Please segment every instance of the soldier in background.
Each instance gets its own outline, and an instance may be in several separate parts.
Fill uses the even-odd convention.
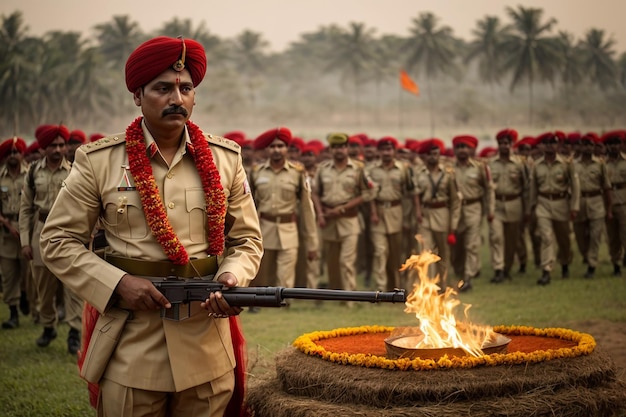
[[[461,135],[453,138],[452,142],[456,158],[454,169],[458,189],[461,196],[461,213],[458,226],[456,230],[456,244],[452,249],[452,263],[455,273],[460,280],[458,284],[459,291],[463,292],[472,288],[472,278],[480,272],[479,250],[481,245],[481,229],[483,214],[484,212],[489,222],[493,221],[494,213],[494,192],[488,165],[484,162],[469,157],[477,147],[478,139],[469,135]]]
[[[608,173],[608,177],[612,187],[612,203],[610,215],[607,215],[606,226],[609,248],[610,257],[614,267],[613,272],[613,276],[621,276],[621,268],[620,264],[624,255],[624,247],[626,243],[626,159],[622,151],[622,147],[626,137],[625,132],[616,130],[605,133],[601,138],[607,151],[606,167]]]
[[[70,134],[67,145],[66,159],[71,163],[75,162],[74,161],[75,153],[77,148],[82,145],[86,143],[87,140],[86,135],[82,130],[72,130]]]
[[[574,161],[574,166],[580,182],[581,195],[579,212],[573,223],[574,232],[579,250],[584,260],[588,265],[587,270],[584,275],[585,278],[593,278],[598,262],[598,254],[601,241],[606,229],[605,216],[609,221],[612,217],[612,208],[611,185],[605,163],[593,156],[595,144],[599,139],[595,133],[590,132],[580,138],[576,147],[579,152],[580,158]]]
[[[319,165],[312,196],[314,200],[317,213],[317,221],[322,230],[323,247],[326,258],[330,289],[356,290],[356,285],[355,263],[357,254],[357,243],[361,228],[358,216],[358,209],[359,205],[372,199],[374,195],[374,185],[366,176],[363,163],[348,157],[348,135],[344,133],[331,133],[327,137],[333,159],[323,162]]]
[[[429,139],[422,142],[419,149],[420,154],[424,160],[426,166],[417,174],[417,187],[422,207],[422,214],[421,229],[425,249],[439,255],[441,259],[437,264],[433,266],[439,276],[440,284],[442,291],[447,287],[447,273],[450,260],[450,246],[456,244],[455,235],[460,217],[460,201],[454,172],[452,168],[443,166],[440,162],[440,156],[444,149],[444,143],[438,139]]]
[[[413,212],[419,220],[422,216],[419,200],[413,181],[411,168],[404,162],[396,159],[396,151],[398,147],[398,142],[395,138],[389,136],[381,138],[378,142],[378,152],[381,160],[368,170],[368,174],[377,187],[376,198],[370,202],[371,212],[370,236],[374,248],[373,273],[377,291],[387,291],[403,287],[405,283],[401,283],[399,270],[403,262],[402,237],[405,215],[402,201],[404,197],[410,197],[415,208]]]
[[[19,327],[19,320],[18,305],[24,315],[28,315],[30,311],[29,304],[26,292],[21,290],[27,285],[27,275],[28,263],[21,253],[21,249],[18,219],[19,215],[21,192],[28,169],[23,160],[23,154],[27,146],[23,139],[16,137],[5,140],[0,146],[0,224],[2,228],[0,232],[0,269],[2,273],[2,283],[3,301],[9,306],[10,316],[8,320],[2,323],[2,329],[13,329]]]
[[[288,146],[288,159],[291,161],[300,162],[301,158],[302,150],[304,149],[305,143],[303,139],[298,137],[293,137],[291,141]]]
[[[517,131],[510,129],[503,129],[495,135],[498,143],[498,156],[489,162],[492,178],[495,188],[495,213],[494,218],[489,225],[489,233],[492,265],[496,275],[492,278],[491,283],[500,283],[506,278],[510,278],[510,273],[520,241],[520,236],[524,219],[529,216],[528,195],[528,172],[521,158],[513,155],[511,150],[518,137]],[[525,262],[525,258],[520,259],[520,263]]]
[[[573,164],[557,153],[557,149],[560,139],[558,132],[547,132],[538,137],[537,141],[543,145],[544,156],[537,160],[531,172],[530,183],[530,207],[536,212],[538,230],[541,237],[541,257],[542,275],[536,284],[545,285],[550,283],[553,265],[555,258],[556,247],[558,244],[558,253],[556,257],[561,265],[561,272],[562,278],[569,278],[569,265],[572,260],[572,256],[569,221],[574,220],[579,211],[580,197],[580,183]]]

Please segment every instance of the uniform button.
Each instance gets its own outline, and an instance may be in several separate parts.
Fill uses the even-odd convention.
[[[168,204],[168,208],[173,209],[175,206],[176,205],[172,202],[171,202],[169,203]]]
[[[169,173],[166,175],[168,179],[172,179],[174,175],[171,173]]]

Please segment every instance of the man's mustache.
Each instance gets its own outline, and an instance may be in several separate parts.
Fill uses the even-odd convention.
[[[162,116],[165,116],[173,114],[180,114],[186,117],[188,116],[188,112],[185,108],[178,106],[174,106],[165,109],[162,114]]]

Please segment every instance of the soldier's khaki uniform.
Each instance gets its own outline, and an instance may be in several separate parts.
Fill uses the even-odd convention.
[[[439,275],[442,289],[447,286],[447,273],[450,260],[450,250],[447,240],[448,233],[456,230],[459,223],[461,211],[461,204],[453,168],[445,168],[440,163],[438,172],[433,174],[426,167],[417,174],[417,188],[422,206],[423,221],[420,228],[422,233],[425,248],[439,255],[441,259],[435,266],[436,273]]]
[[[466,280],[470,279],[477,275],[480,269],[479,251],[481,244],[481,229],[483,213],[493,217],[494,209],[494,192],[488,168],[484,162],[469,158],[467,165],[461,165],[457,162],[454,167],[457,186],[461,197],[461,213],[459,223],[456,229],[457,242],[451,250],[453,268],[458,278]]]
[[[401,287],[399,269],[403,262],[402,234],[405,218],[404,208],[402,201],[405,196],[415,197],[416,191],[411,177],[412,172],[405,163],[395,160],[393,165],[389,170],[379,162],[369,170],[369,177],[377,186],[377,194],[372,203],[375,207],[380,222],[370,225],[371,238],[374,247],[373,274],[377,290],[386,291]]]
[[[317,230],[313,205],[310,193],[311,192],[304,168],[298,163],[286,161],[284,167],[277,172],[270,166],[270,162],[266,161],[252,171],[250,184],[259,215],[264,247],[264,252],[259,273],[252,284],[260,286],[277,285],[293,289],[295,281],[296,265],[298,257],[299,233],[303,238],[307,251],[316,251],[318,247]]]
[[[316,222],[315,227],[317,238],[317,246],[315,249],[318,256],[314,259],[308,259],[308,245],[304,238],[304,234],[300,233],[299,238],[298,260],[296,270],[296,286],[311,288],[318,288],[319,282],[319,278],[322,273],[320,270],[320,261],[322,257],[320,243],[322,240],[321,235],[321,231]],[[311,170],[305,170],[306,179],[311,190],[314,188],[317,169],[317,164]],[[304,220],[300,216],[298,228],[300,228]]]
[[[20,239],[22,247],[30,245],[32,249],[33,259],[31,263],[32,277],[37,290],[37,306],[40,322],[44,327],[51,328],[56,327],[58,319],[55,298],[61,284],[56,275],[48,269],[42,260],[39,239],[44,223],[64,181],[69,174],[71,167],[68,161],[64,159],[59,167],[52,172],[47,166],[47,158],[32,163],[36,164],[24,178],[23,188],[20,206],[19,221]],[[64,286],[64,294],[65,320],[73,330],[81,331],[82,300],[73,292]],[[76,207],[69,210],[76,213]],[[32,171],[32,183],[29,175]]]
[[[526,166],[516,155],[511,155],[509,159],[502,159],[498,157],[490,161],[489,165],[495,189],[495,211],[494,218],[489,225],[489,231],[492,265],[494,270],[502,270],[505,276],[509,274],[512,267],[522,231],[523,218],[525,214],[529,214],[530,208],[528,204],[529,190],[529,181]],[[520,263],[525,261],[520,259]]]
[[[2,275],[3,301],[10,306],[18,306],[20,299],[22,286],[28,287],[27,277],[28,261],[22,256],[20,240],[11,234],[8,228],[0,227],[0,268]],[[3,217],[8,220],[13,227],[19,231],[19,225],[18,218],[20,209],[21,195],[25,177],[28,171],[27,165],[21,165],[19,175],[13,176],[5,164],[0,167],[0,205]]]
[[[611,186],[605,163],[595,158],[588,162],[579,159],[574,162],[574,166],[579,179],[581,192],[580,210],[573,223],[574,232],[579,250],[583,258],[587,260],[589,267],[596,268],[598,261],[598,253],[601,241],[606,229],[606,224],[605,220],[606,214],[604,195],[604,190],[610,190]]]
[[[326,260],[329,283],[330,289],[356,290],[356,281],[355,264],[357,253],[357,243],[361,228],[358,215],[358,206],[345,211],[339,218],[326,218],[326,225],[321,232]],[[364,171],[363,163],[355,160],[349,159],[346,167],[340,170],[335,167],[334,161],[330,159],[320,163],[313,192],[317,195],[323,208],[332,208],[344,205],[348,202],[358,197],[362,197],[364,201],[370,201],[373,197],[373,186],[367,178]]]
[[[614,159],[608,158],[606,161],[606,167],[609,180],[612,186],[612,210],[613,218],[606,221],[606,228],[608,240],[610,257],[613,264],[618,266],[622,261],[624,250],[624,245],[626,245],[626,155],[620,154],[618,158]]]
[[[541,264],[543,271],[552,271],[556,251],[555,244],[558,245],[558,253],[556,257],[562,266],[571,264],[572,256],[569,223],[572,211],[578,211],[580,204],[580,187],[579,180],[572,163],[557,154],[554,162],[548,163],[544,157],[538,159],[532,169],[530,180],[530,205],[535,208],[538,230],[541,237]]]
[[[152,234],[130,171],[124,133],[104,138],[79,148],[70,174],[48,218],[41,237],[44,260],[64,282],[101,313],[117,305],[115,289],[126,271],[106,262],[85,248],[98,221],[102,227],[109,245],[106,256],[131,257],[130,261],[168,261],[161,245]],[[235,362],[228,319],[209,317],[198,302],[191,302],[191,317],[181,321],[163,320],[158,310],[132,312],[104,372],[102,386],[120,385],[149,391],[180,392],[195,387],[221,393],[233,387]],[[229,140],[208,135],[208,139],[227,202],[224,255],[217,258],[216,276],[229,271],[236,276],[239,286],[246,286],[256,274],[262,253],[261,235],[254,202],[250,193],[237,144]],[[191,259],[206,260],[208,245],[205,192],[194,161],[187,150],[190,140],[186,129],[178,152],[169,166],[161,156],[151,135],[142,122],[147,148],[157,151],[150,154],[153,173],[171,226]],[[87,356],[84,367],[103,359]]]

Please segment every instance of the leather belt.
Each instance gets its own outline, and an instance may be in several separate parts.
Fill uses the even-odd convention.
[[[19,215],[17,214],[3,214],[2,216],[6,219],[10,221],[17,221]]]
[[[376,200],[377,205],[382,206],[380,207],[386,208],[395,207],[401,205],[402,201],[403,200],[397,199],[399,200],[387,201]]]
[[[601,190],[597,190],[595,191],[581,191],[581,196],[587,198],[603,195]]]
[[[39,221],[45,223],[46,219],[47,221],[48,213],[46,212],[41,212],[41,210],[38,214],[38,217]]]
[[[272,222],[281,223],[279,224],[287,223],[291,223],[296,222],[296,216],[294,213],[282,215],[272,215],[265,213],[260,213],[260,218]]]
[[[449,204],[445,201],[441,201],[439,202],[425,202],[423,203],[423,207],[427,208],[431,208],[433,209],[447,207],[448,205]]]
[[[622,182],[620,183],[613,183],[612,185],[612,189],[621,189],[626,188],[626,182]]]
[[[539,196],[546,198],[550,200],[558,200],[566,198],[569,194],[566,192],[556,193],[552,193],[538,192]]]
[[[193,259],[184,265],[176,265],[169,261],[149,261],[106,254],[104,258],[108,263],[119,268],[132,275],[159,277],[164,277],[175,276],[181,278],[192,278],[213,275],[217,272],[217,258],[214,256],[198,259]]]
[[[480,197],[478,198],[470,199],[466,199],[462,200],[462,205],[465,205],[463,206],[474,204],[480,202],[482,199],[482,197]]]
[[[521,194],[496,194],[495,197],[496,200],[505,202],[515,200],[521,197]]]

